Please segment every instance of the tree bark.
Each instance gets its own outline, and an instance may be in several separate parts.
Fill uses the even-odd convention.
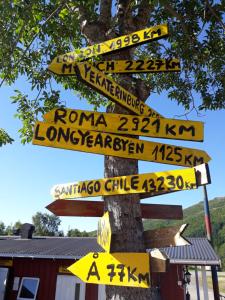
[[[104,207],[105,211],[110,211],[113,237],[113,242],[111,252],[146,252],[143,237],[143,226],[140,205],[140,198],[138,194],[133,195],[126,195],[110,196],[104,197]],[[99,21],[89,24],[83,20],[82,25],[82,32],[87,38],[89,44],[98,43],[118,36],[114,33],[119,31],[119,36],[134,31],[134,25],[130,11],[130,0],[119,0],[117,13],[118,21],[118,27],[107,30],[109,22],[104,26],[101,21],[105,20],[104,16],[100,16]],[[147,289],[141,288],[124,287],[116,286],[106,286],[106,300],[135,300],[139,299],[144,300],[150,299],[153,300],[159,300],[160,298],[156,289],[152,288]],[[104,165],[104,177],[111,177],[138,174],[138,161],[133,159],[126,159],[109,156],[105,156]],[[144,102],[149,97],[149,88],[141,80],[137,80],[130,75],[125,74],[117,76],[116,81],[130,92],[131,92]],[[105,55],[103,59],[132,59],[132,50],[122,49],[119,52]],[[128,114],[132,113],[117,104],[108,107],[106,112]],[[109,1],[107,0],[105,4],[101,1],[102,6],[100,10],[102,12],[106,9],[109,17]],[[95,30],[99,27],[98,31]],[[103,35],[104,28],[105,30]]]

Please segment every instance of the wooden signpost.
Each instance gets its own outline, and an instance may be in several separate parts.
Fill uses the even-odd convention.
[[[145,244],[147,249],[158,248],[168,247],[173,246],[179,246],[190,245],[190,244],[182,235],[186,228],[187,228],[187,224],[182,224],[184,225],[180,225],[169,227],[156,229],[144,231],[144,238]]]
[[[79,79],[92,88],[101,94],[107,97],[112,101],[119,104],[128,109],[132,112],[138,115],[148,116],[155,117],[162,117],[160,114],[148,106],[134,95],[121,86],[117,83],[110,77],[106,75],[102,72],[89,63],[85,62],[81,63],[77,63],[75,66],[75,70],[77,75]]]
[[[72,216],[93,217],[102,217],[104,212],[104,201],[73,200],[68,200],[62,199],[64,200],[56,200],[45,207],[51,212],[58,216]],[[182,220],[183,218],[183,213],[182,206],[178,205],[153,204],[142,204],[140,205],[141,209],[142,218],[147,219],[161,219]]]
[[[110,252],[111,247],[112,233],[110,221],[109,212],[108,211],[104,213],[104,214],[99,220],[98,224],[97,237],[97,241],[100,246],[108,253]]]
[[[148,288],[150,285],[150,270],[149,253],[112,253],[114,254],[106,253],[93,253],[91,252],[76,262],[67,269],[83,281],[87,283],[103,284],[110,285],[124,286],[135,287]]]
[[[196,141],[203,141],[203,123],[190,121],[166,119],[116,82],[105,73],[173,72],[180,70],[180,63],[178,59],[152,59],[132,61],[128,60],[95,61],[81,62],[89,58],[162,38],[168,35],[168,25],[162,24],[90,46],[56,57],[49,66],[49,70],[60,75],[75,75],[86,84],[112,101],[126,108],[135,115],[119,115],[60,108],[47,113],[44,117],[46,122],[37,122],[34,131],[33,144],[59,148],[148,161],[190,167],[187,169],[116,177],[60,184],[53,187],[51,193],[55,201],[46,207],[58,216],[101,216],[98,225],[97,241],[107,253],[90,253],[73,264],[68,270],[85,282],[90,283],[145,288],[150,287],[150,272],[165,272],[168,264],[168,257],[158,249],[147,253],[110,253],[113,234],[113,228],[110,222],[110,212],[104,213],[104,205],[102,201],[68,200],[77,198],[131,194],[140,194],[140,199],[161,194],[196,188],[201,185],[210,184],[210,176],[207,163],[210,159],[207,153],[201,150],[194,149],[160,143],[156,143],[133,138],[134,135],[158,138],[176,139]],[[144,238],[146,248],[186,245],[190,244],[182,235],[187,225],[178,226],[145,231]],[[161,219],[181,219],[183,214],[181,206],[150,204],[141,204],[142,218]]]
[[[56,57],[52,62],[52,64],[57,63],[61,64],[62,63],[72,63],[72,62],[84,60],[91,57],[111,52],[124,48],[138,45],[154,40],[166,37],[168,34],[168,28],[166,24],[163,24],[137,31],[127,35],[125,35],[97,44],[80,49],[75,50],[72,52],[61,55]],[[49,69],[51,70],[51,64]]]
[[[204,137],[204,123],[197,121],[179,120],[163,118],[146,117],[129,115],[122,114],[106,113],[71,109],[59,108],[50,111],[43,116],[44,120],[49,123],[53,123],[59,125],[67,126],[79,129],[91,130],[110,133],[142,136],[160,138],[183,140],[199,141],[203,141]]]
[[[100,71],[107,74],[120,73],[141,73],[170,72],[176,72],[180,71],[180,60],[173,58],[175,59],[156,59],[134,60],[122,60],[100,61],[89,62]],[[75,67],[78,62],[70,62],[72,63],[64,62],[58,63],[57,61],[53,61],[49,66],[48,69],[52,72],[58,75],[62,75],[66,76],[71,75],[76,75]]]
[[[194,189],[201,185],[209,183],[210,179],[207,174],[208,170],[206,165],[202,164],[198,170],[194,168],[189,168],[181,170],[176,170],[161,172],[149,173],[117,177],[83,181],[56,185],[51,190],[52,199],[72,199],[77,198],[115,195],[132,194],[152,192],[183,190]],[[200,180],[204,176],[204,182],[203,184]],[[197,180],[196,173],[198,174],[199,180]]]
[[[85,152],[135,159],[155,162],[189,167],[208,162],[210,158],[206,152],[201,150],[153,142],[131,138],[123,136],[117,135],[86,130],[76,129],[71,127],[42,122],[36,122],[32,143],[36,145],[52,147]]]

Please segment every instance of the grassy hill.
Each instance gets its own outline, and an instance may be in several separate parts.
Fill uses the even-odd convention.
[[[188,236],[195,237],[206,237],[205,227],[204,220],[204,206],[203,202],[199,202],[199,203],[188,208],[184,209],[184,216],[183,220],[176,221],[166,220],[144,220],[144,226],[145,230],[164,227],[171,226],[179,224],[188,223],[189,225],[184,235],[188,237]],[[217,197],[210,201],[209,202],[210,211],[213,230],[213,239],[215,247],[216,253],[220,256],[223,265],[223,269],[225,269],[225,197]]]

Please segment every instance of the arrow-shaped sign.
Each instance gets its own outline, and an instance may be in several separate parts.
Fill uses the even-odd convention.
[[[56,200],[49,204],[46,208],[51,212],[58,216],[73,216],[94,217],[102,217],[104,212],[104,201],[74,200]],[[178,205],[173,205],[151,204],[141,204],[141,210],[142,218],[147,219],[168,219],[179,220],[183,219],[183,215],[182,206]]]
[[[197,121],[179,120],[164,118],[157,118],[119,114],[97,112],[62,108],[58,108],[50,111],[43,116],[45,121],[49,123],[54,123],[57,125],[69,126],[77,129],[90,130],[119,134],[133,135],[150,137],[182,140],[203,141],[204,135],[204,123]]]
[[[159,25],[141,30],[109,40],[105,41],[101,43],[90,46],[80,49],[75,50],[72,52],[67,53],[63,55],[57,56],[52,62],[49,67],[50,71],[52,69],[52,65],[59,63],[59,64],[64,63],[71,63],[76,61],[80,61],[91,57],[107,53],[118,50],[122,48],[134,46],[154,40],[166,37],[168,34],[168,28],[166,24],[161,24],[163,25]]]
[[[51,190],[52,199],[71,199],[83,197],[106,196],[113,195],[132,194],[153,192],[181,190],[194,189],[201,185],[210,183],[210,178],[208,168],[205,164],[198,167],[180,170],[176,170],[161,172],[141,174],[101,179],[84,181],[55,185]]]
[[[180,71],[180,61],[177,59],[147,59],[143,60],[119,60],[101,61],[89,62],[94,66],[100,71],[107,74],[120,73],[141,73],[170,72],[175,72]],[[75,67],[78,62],[69,62],[71,63],[61,61],[61,64],[55,60],[49,65],[48,69],[52,72],[58,75],[62,75],[66,76],[71,75],[76,75]]]
[[[89,253],[69,267],[68,270],[78,277],[83,281],[87,283],[101,284],[133,287],[146,288],[150,286],[150,271],[149,253],[112,253],[114,254],[106,253]]]
[[[160,114],[148,106],[146,104],[124,88],[118,84],[110,77],[106,75],[102,72],[89,63],[85,62],[81,63],[77,63],[75,67],[76,72],[79,79],[92,88],[101,94],[107,97],[112,101],[119,104],[128,109],[132,112],[138,115],[157,117],[162,117]]]
[[[189,167],[208,162],[210,158],[206,152],[202,150],[195,149],[160,143],[158,143],[117,135],[106,133],[76,129],[71,127],[42,122],[36,122],[32,143],[38,145],[65,149],[114,156],[141,160],[162,163]]]
[[[144,232],[144,239],[146,247],[151,249],[156,248],[160,248],[174,246],[179,246],[190,245],[190,244],[182,235],[188,225],[186,224],[182,224],[184,225],[179,225],[170,227],[148,230]]]

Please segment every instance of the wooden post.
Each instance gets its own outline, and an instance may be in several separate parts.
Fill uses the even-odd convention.
[[[197,266],[195,266],[195,276],[196,286],[197,300],[200,300],[200,291],[199,286],[198,271]]]
[[[207,282],[206,271],[205,266],[201,266],[202,278],[202,284],[203,288],[204,300],[209,300],[208,293],[208,287]]]

